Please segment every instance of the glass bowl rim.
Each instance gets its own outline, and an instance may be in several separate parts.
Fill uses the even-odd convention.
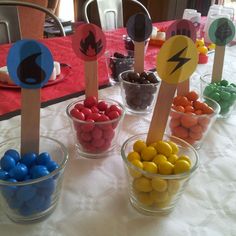
[[[207,80],[204,78],[208,77],[212,77],[212,74],[208,72],[200,75],[200,79],[203,83],[211,85],[209,84],[212,84],[212,82],[205,81]],[[222,77],[223,79],[219,81],[219,82],[223,80],[225,80],[231,84],[233,83],[233,81],[229,81],[226,79],[224,79],[223,75]],[[233,92],[236,92],[236,87],[233,88],[235,88]]]
[[[126,110],[123,104],[113,99],[107,98],[98,98],[98,102],[100,100],[108,101],[112,101],[112,102],[117,104],[122,110],[122,114],[117,118],[107,121],[95,122],[97,121],[92,122],[84,121],[76,118],[71,115],[69,111],[71,107],[78,103],[79,102],[84,101],[83,97],[72,102],[68,105],[67,105],[66,109],[66,113],[68,117],[72,120],[82,124],[95,124],[93,125],[102,124],[112,124],[118,121],[122,120],[125,115],[125,112]],[[113,103],[112,105],[114,105]]]
[[[25,180],[27,181],[12,182],[1,180],[0,181],[0,187],[1,185],[8,186],[24,186],[38,183],[48,179],[54,176],[63,169],[64,169],[68,160],[68,158],[69,154],[64,144],[63,144],[59,141],[53,138],[45,136],[43,136],[43,135],[39,137],[48,140],[50,140],[58,144],[61,148],[64,154],[63,160],[60,166],[49,174],[45,176],[35,179]],[[10,138],[0,143],[0,147],[4,144],[11,141],[19,139],[19,141],[21,137],[13,137],[15,138]]]
[[[179,138],[175,136],[169,135],[165,133],[166,136],[172,138],[181,142],[186,146],[192,150],[195,156],[195,160],[196,159],[194,164],[189,171],[183,173],[170,175],[155,174],[142,170],[135,166],[130,162],[128,160],[125,154],[124,149],[125,147],[132,139],[137,137],[137,138],[142,135],[147,135],[147,133],[141,133],[134,135],[129,138],[122,144],[121,149],[121,155],[123,160],[129,168],[133,169],[138,172],[139,172],[145,176],[149,177],[150,178],[154,178],[156,177],[173,180],[174,179],[182,179],[189,176],[198,168],[199,164],[199,157],[198,153],[194,147],[182,139]]]

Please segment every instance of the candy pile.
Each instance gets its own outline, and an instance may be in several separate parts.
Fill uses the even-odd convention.
[[[126,50],[130,51],[134,51],[134,44],[131,38],[127,35],[123,35],[123,39],[125,47]],[[148,46],[149,40],[149,39],[145,41],[145,51],[146,51]]]
[[[184,173],[190,171],[191,167],[191,162],[190,158],[186,155],[179,155],[179,148],[174,142],[170,141],[158,141],[148,146],[145,142],[141,140],[137,140],[133,145],[133,150],[127,156],[128,161],[138,169],[134,170],[136,169],[130,167],[129,172],[133,179],[132,184],[133,191],[133,195],[138,201],[147,206],[154,207],[162,208],[168,206],[173,198],[173,197],[180,189],[182,182],[174,178],[166,178],[165,176],[173,175]],[[161,174],[157,176],[150,176],[146,175],[138,170],[139,169],[152,174]]]
[[[211,120],[211,115],[215,111],[206,103],[198,100],[199,96],[195,91],[190,91],[184,96],[176,96],[173,101],[172,109],[170,113],[170,119],[169,126],[171,131],[171,135],[173,135],[182,139],[193,145],[197,142],[202,139],[207,130]],[[204,116],[205,113],[209,116]]]
[[[107,102],[103,100],[98,101],[96,97],[90,96],[85,99],[84,101],[74,104],[69,112],[73,119],[74,128],[76,133],[78,144],[85,152],[96,153],[104,152],[109,149],[116,134],[116,131],[122,116],[124,112],[122,107],[117,104]]]
[[[6,200],[10,209],[18,211],[18,213],[24,216],[27,216],[41,212],[48,209],[51,205],[52,200],[52,196],[56,189],[55,189],[57,178],[56,180],[55,176],[48,179],[34,183],[30,184],[26,184],[18,186],[10,185],[2,185],[1,190],[1,194]],[[0,171],[0,180],[8,181],[14,183],[20,182],[24,183],[26,181],[40,178],[49,174],[53,171],[58,168],[58,164],[50,158],[50,154],[44,152],[38,155],[34,153],[26,153],[21,157],[19,153],[14,149],[10,149],[6,151],[0,162],[1,166]]]
[[[113,56],[109,58],[109,67],[111,70],[111,76],[115,81],[119,81],[118,76],[118,75],[124,71],[131,70],[133,69],[134,63],[134,58],[131,56],[130,55],[126,56],[120,53],[116,52],[115,52]]]
[[[122,84],[121,82],[122,90],[123,94],[122,95],[123,98],[128,107],[132,110],[138,111],[142,111],[149,108],[153,102],[154,100],[155,95],[157,91],[157,86],[159,82],[159,81],[154,73],[150,73],[142,72],[141,74],[133,72],[128,72],[128,73],[122,75]]]
[[[197,63],[202,64],[204,64],[208,62],[208,53],[209,51],[213,51],[215,48],[215,44],[212,43],[207,46],[205,45],[204,38],[200,38],[202,39],[196,39],[196,43],[195,44],[199,53],[199,62]]]
[[[209,85],[205,87],[203,94],[208,97],[216,101],[220,105],[221,109],[220,114],[224,115],[228,113],[233,106],[236,100],[236,84],[233,83],[229,84],[229,82],[225,80],[222,80],[222,81],[215,83],[209,84]]]

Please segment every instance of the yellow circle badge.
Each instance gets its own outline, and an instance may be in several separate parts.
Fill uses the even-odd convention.
[[[195,45],[193,41],[189,38],[185,36],[181,35],[177,35],[172,37],[165,42],[162,47],[157,57],[157,72],[161,79],[170,84],[177,84],[187,80],[194,71],[198,63],[198,53]]]

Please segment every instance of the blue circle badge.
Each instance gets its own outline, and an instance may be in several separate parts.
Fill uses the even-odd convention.
[[[37,89],[42,87],[48,81],[51,76],[54,67],[53,58],[48,48],[42,44],[34,40],[20,40],[15,43],[10,49],[7,59],[7,66],[9,74],[12,80],[18,85],[23,88],[30,89]]]

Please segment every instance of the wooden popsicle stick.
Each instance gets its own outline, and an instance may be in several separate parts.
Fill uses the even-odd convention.
[[[72,47],[77,57],[83,60],[85,64],[84,69],[85,67],[85,93],[86,97],[93,96],[98,97],[98,58],[105,52],[106,44],[106,39],[104,34],[102,30],[97,26],[93,24],[83,24],[78,27],[72,37]]]
[[[191,39],[185,36],[180,35],[169,38],[164,44],[161,49],[157,57],[157,71],[159,76],[162,80],[158,95],[149,129],[146,141],[148,145],[159,140],[163,138],[167,122],[173,100],[178,84],[187,80],[193,72],[197,66],[198,58],[197,50],[195,45]]]
[[[7,59],[7,65],[10,77],[15,83],[21,87],[21,154],[23,155],[30,152],[39,153],[40,129],[40,123],[41,89],[48,81],[53,71],[54,65],[52,56],[48,48],[42,44],[34,40],[20,40],[15,43],[10,49]]]
[[[177,95],[182,96],[184,96],[189,92],[190,88],[190,82],[188,78],[187,80],[179,84],[177,88]]]
[[[26,89],[22,88],[21,91],[21,101],[22,105],[21,112],[21,155],[22,155],[28,152],[34,152],[38,154],[39,152],[40,120],[40,101],[41,89]]]
[[[213,66],[212,77],[212,81],[210,82],[217,82],[221,81],[222,77],[224,61],[225,50],[225,46],[216,46],[215,51],[214,61]]]
[[[85,93],[86,97],[92,96],[96,96],[94,97],[98,98],[98,75],[97,71],[98,67],[98,61],[96,60],[94,61],[85,61],[85,82],[86,86],[85,89]]]
[[[134,42],[134,72],[138,73],[142,73],[144,70],[144,65],[145,49],[145,42]]]
[[[173,99],[175,92],[176,92],[177,84],[169,84],[164,81],[162,81],[157,99],[157,101],[155,105],[151,122],[149,128],[147,139],[146,141],[148,145],[158,140],[162,140],[165,130],[167,122]]]

